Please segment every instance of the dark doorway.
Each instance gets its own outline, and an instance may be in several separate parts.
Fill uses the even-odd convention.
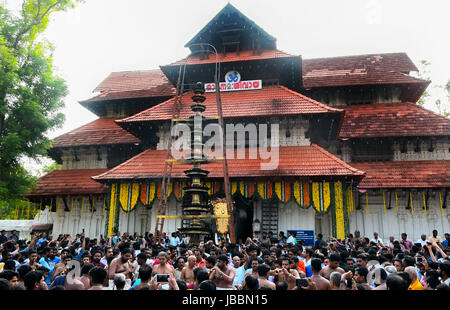
[[[234,211],[233,211],[235,227],[236,238],[236,242],[241,242],[240,239],[244,243],[248,237],[252,238],[253,232],[252,228],[253,220],[253,201],[241,197],[237,197],[233,200],[235,200]]]

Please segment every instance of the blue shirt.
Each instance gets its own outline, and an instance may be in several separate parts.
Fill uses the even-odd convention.
[[[241,284],[243,283],[246,272],[245,267],[243,266],[238,267],[240,268],[235,269],[235,277],[233,283],[233,287],[238,284],[242,285]],[[250,268],[249,270],[251,270]]]
[[[46,283],[49,284],[51,283],[51,279],[53,270],[56,264],[60,262],[62,260],[58,257],[56,257],[52,260],[49,259],[45,257],[42,257],[39,262],[41,265],[49,269],[50,270],[46,279],[45,280]]]
[[[444,247],[448,247],[448,241],[445,239],[442,243]]]
[[[305,269],[306,277],[311,277],[312,275],[312,271],[310,263],[309,265],[305,265]]]
[[[37,245],[39,247],[40,247],[42,243],[48,241],[46,238],[42,238],[38,240]]]

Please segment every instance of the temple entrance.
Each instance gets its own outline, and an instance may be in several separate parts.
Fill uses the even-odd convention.
[[[245,243],[245,241],[248,237],[252,238],[253,231],[252,227],[253,221],[253,201],[244,199],[241,197],[235,199],[234,211],[233,211],[235,227],[236,238],[236,242],[241,242]]]

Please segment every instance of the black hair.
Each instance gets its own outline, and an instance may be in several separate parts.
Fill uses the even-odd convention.
[[[409,266],[413,266],[414,268],[415,264],[415,259],[411,256],[407,255],[403,258],[403,262],[402,263],[405,268]]]
[[[265,277],[266,276],[268,272],[270,272],[271,269],[270,268],[267,264],[260,264],[258,267],[258,275],[262,277]]]
[[[329,258],[330,261],[336,262],[340,262],[341,260],[341,255],[338,253],[332,253]]]
[[[256,290],[258,287],[258,281],[257,277],[252,274],[250,274],[246,276],[244,280],[246,284],[247,288],[249,288],[251,290]]]
[[[448,277],[450,277],[450,263],[444,262],[446,263],[439,263],[439,267],[443,273],[444,271],[445,273],[447,276]]]
[[[386,285],[389,291],[390,290],[407,290],[408,288],[407,282],[400,276],[397,274],[392,274],[387,278],[386,283]]]
[[[216,290],[216,286],[214,282],[210,280],[205,280],[200,283],[199,288],[201,290]]]
[[[146,264],[140,266],[139,271],[139,277],[141,280],[142,281],[147,281],[151,278],[152,272],[152,268],[150,265]]]
[[[12,286],[11,285],[10,290],[26,290],[24,286],[18,285],[14,286]]]
[[[25,265],[20,266],[17,270],[17,271],[19,275],[20,279],[24,279],[25,275],[29,272],[32,271],[32,267],[29,265],[23,264]]]
[[[228,262],[228,256],[223,254],[222,254],[218,256],[217,259],[217,260],[225,262]]]
[[[144,253],[142,252],[137,255],[137,259],[141,259],[146,261],[147,259],[147,255]]]
[[[195,273],[194,275],[195,279],[199,282],[197,283],[201,283],[206,280],[209,280],[209,276],[208,272],[202,269],[199,269],[195,276]]]
[[[365,278],[367,277],[368,273],[368,269],[365,267],[359,267],[355,268],[355,274],[357,270],[358,272],[359,275],[364,277]]]
[[[40,272],[46,273],[50,272],[50,269],[44,266],[41,266],[39,267],[35,270],[40,271],[42,271]]]
[[[5,270],[9,270],[14,271],[15,269],[16,264],[14,260],[12,259],[8,259],[5,263],[4,267],[2,268]]]
[[[13,277],[15,277],[19,278],[19,274],[16,272],[10,270],[6,270],[0,273],[0,278],[7,279],[5,280],[11,281]]]
[[[367,254],[363,253],[359,254],[355,257],[358,258],[359,258],[365,261],[368,261],[368,257]]]
[[[42,279],[44,274],[40,271],[29,271],[25,276],[24,280],[24,284],[27,290],[33,290],[36,283],[39,283]]]
[[[410,276],[407,272],[401,271],[403,272],[398,272],[397,275],[401,277],[405,280],[407,286],[408,288],[411,283],[411,279]]]
[[[92,279],[92,284],[102,284],[105,280],[107,276],[107,271],[104,269],[100,267],[93,267],[89,272],[89,274]]]
[[[436,290],[445,290],[443,291],[448,290],[446,291],[450,290],[450,286],[446,285],[448,284],[442,283],[440,284],[436,287]]]
[[[288,290],[288,282],[284,280],[281,280],[276,283],[276,290]]]
[[[426,281],[431,288],[436,289],[437,286],[441,283],[439,279],[439,275],[437,271],[433,270],[430,270],[426,272],[425,277]]]
[[[92,268],[94,268],[94,265],[90,263],[86,264],[84,264],[81,269],[81,276],[82,276],[89,273]]]
[[[184,291],[188,290],[188,288],[186,282],[182,280],[176,280],[176,282],[178,286],[180,291]]]
[[[321,266],[322,262],[321,260],[317,258],[313,258],[311,261],[311,267],[312,271],[314,271],[319,272],[322,268]]]
[[[213,265],[217,264],[216,263],[216,258],[211,256],[207,257],[205,261],[208,263],[212,264]]]
[[[6,290],[10,290],[10,286],[11,288],[9,281],[5,279],[1,279],[0,277],[0,291]]]

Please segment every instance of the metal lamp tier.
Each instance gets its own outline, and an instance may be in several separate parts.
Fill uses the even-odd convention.
[[[203,122],[196,122],[195,119],[203,119],[202,114],[207,108],[202,104],[205,100],[203,84],[200,82],[196,84],[192,98],[194,104],[191,105],[191,109],[195,114],[193,123],[192,121],[191,158],[186,161],[193,165],[192,169],[184,171],[185,175],[191,179],[190,186],[183,188],[185,192],[182,207],[185,215],[201,215],[202,213],[209,214],[211,210],[208,191],[209,189],[205,184],[204,180],[210,172],[201,168],[201,164],[205,164],[209,161],[203,153]],[[206,225],[204,221],[202,221],[198,218],[192,218],[189,223],[184,225],[179,230],[190,237],[190,243],[198,243],[202,235],[208,235],[212,232]]]

